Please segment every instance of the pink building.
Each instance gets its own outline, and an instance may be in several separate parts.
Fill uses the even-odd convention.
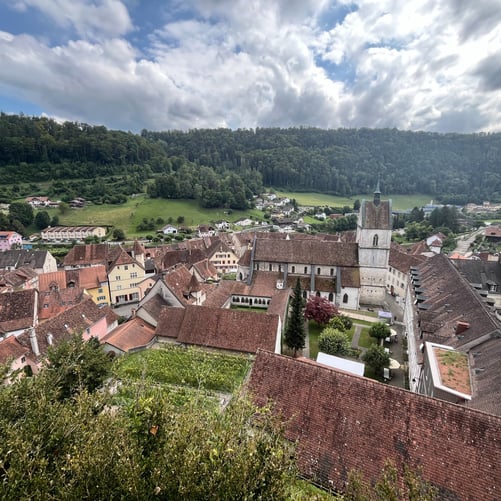
[[[16,232],[12,231],[0,231],[0,251],[9,250],[17,247],[22,248],[22,236]]]

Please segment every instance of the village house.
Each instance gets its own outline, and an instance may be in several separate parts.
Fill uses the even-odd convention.
[[[0,270],[9,271],[13,271],[23,267],[28,267],[32,269],[38,274],[57,271],[57,263],[55,259],[49,251],[26,249],[19,250],[7,250],[3,252],[0,252]]]
[[[50,242],[71,241],[82,241],[89,237],[104,238],[106,235],[106,228],[98,226],[58,226],[50,227],[49,227],[41,231],[41,237],[42,241]]]
[[[60,271],[43,274],[39,275],[39,320],[42,321],[51,318],[81,302],[87,297],[84,290],[80,288],[76,282],[67,280],[65,269]]]
[[[63,263],[66,270],[90,267],[100,265],[105,266],[108,278],[110,301],[112,305],[136,302],[142,298],[139,284],[145,279],[145,271],[144,267],[145,253],[144,247],[139,242],[135,241],[132,248],[126,249],[120,245],[111,245],[107,243],[99,244],[77,245],[73,247],[65,257]],[[105,298],[99,301],[106,301]]]
[[[122,355],[126,353],[131,353],[152,347],[156,340],[155,333],[155,328],[139,317],[135,317],[130,320],[118,326],[103,338],[101,341],[104,351],[116,355]]]
[[[256,356],[246,389],[258,406],[271,406],[285,425],[285,437],[297,445],[298,465],[301,475],[327,488],[340,492],[345,491],[350,472],[356,472],[367,482],[374,484],[380,477],[385,465],[389,460],[397,469],[402,478],[405,468],[409,468],[438,489],[438,499],[464,499],[494,501],[499,500],[501,471],[500,452],[501,418],[434,398],[417,394],[363,377],[327,367],[305,359],[296,359],[259,350]]]
[[[0,252],[2,251],[14,249],[22,247],[22,236],[18,233],[14,231],[0,231]]]
[[[11,336],[3,340],[0,340],[0,365],[8,366],[8,372],[4,380],[4,384],[10,382],[12,373],[23,369],[29,366],[35,373],[36,361],[31,358],[31,349],[28,347],[20,343],[16,336]]]
[[[25,330],[38,324],[38,293],[35,289],[26,290],[11,292],[0,294],[0,337],[7,338],[14,335],[18,336]]]
[[[49,197],[43,196],[31,196],[25,198],[25,202],[32,206],[34,208],[36,208],[45,207],[49,205],[50,201]]]
[[[161,229],[161,232],[165,235],[174,235],[178,234],[178,230],[176,227],[169,224],[168,224]]]
[[[39,275],[31,268],[23,266],[13,271],[0,271],[0,293],[7,292],[11,292],[19,290],[38,289]]]

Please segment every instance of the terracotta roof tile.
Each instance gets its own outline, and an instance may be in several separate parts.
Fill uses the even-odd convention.
[[[354,243],[334,242],[321,241],[308,239],[295,241],[296,240],[280,240],[274,241],[258,238],[255,243],[254,256],[254,261],[261,262],[293,263],[323,265],[333,265],[350,267],[354,267],[358,266],[358,245]]]
[[[386,461],[391,460],[402,473],[403,464],[411,468],[420,468],[423,478],[440,489],[440,499],[480,499],[488,501],[498,500],[500,493],[501,463],[499,459],[501,451],[501,418],[421,395],[323,366],[265,352],[258,351],[247,387],[258,405],[267,405],[271,400],[285,423],[287,438],[298,443],[299,468],[302,474],[328,487],[343,491],[350,471],[356,469],[366,480],[374,482],[379,477]]]
[[[150,325],[140,318],[136,317],[120,325],[100,340],[102,344],[106,343],[115,347],[124,352],[127,352],[131,350],[146,347],[152,342],[155,336],[155,328]]]
[[[7,364],[10,360],[15,360],[29,353],[30,349],[24,346],[17,340],[16,336],[10,336],[4,340],[0,341],[0,364]]]
[[[162,317],[162,324],[158,326],[156,332],[158,336],[174,337],[181,343],[242,352],[255,353],[259,347],[274,351],[278,326],[278,315],[271,315],[260,313],[237,310],[214,308],[203,306],[188,306],[184,309],[171,307],[165,307],[165,317]],[[173,327],[171,323],[178,328],[177,336],[174,336]],[[165,334],[159,328],[168,324]]]
[[[36,306],[37,292],[32,289],[12,292],[0,293],[0,334],[25,329],[33,326],[36,316]]]

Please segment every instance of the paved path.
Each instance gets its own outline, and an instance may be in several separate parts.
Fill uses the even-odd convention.
[[[354,323],[355,328],[354,333],[352,340],[351,346],[355,349],[359,349],[359,345],[358,345],[363,325]]]

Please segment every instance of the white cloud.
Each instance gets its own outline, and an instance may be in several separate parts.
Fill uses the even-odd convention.
[[[0,32],[0,85],[23,98],[38,103],[46,112],[79,120],[132,130],[230,126],[239,127],[308,125],[323,127],[387,127],[447,131],[499,130],[501,119],[500,59],[497,52],[501,44],[501,24],[490,21],[495,0],[460,5],[462,0],[424,1],[358,0],[356,9],[324,26],[333,3],[326,0],[293,1],[235,0],[205,0],[171,3],[171,22],[153,31],[139,49],[122,37],[133,25],[122,3],[112,0],[102,2],[23,0],[19,5],[26,9],[36,7],[61,27],[69,23],[81,35],[54,48],[31,36]]]

